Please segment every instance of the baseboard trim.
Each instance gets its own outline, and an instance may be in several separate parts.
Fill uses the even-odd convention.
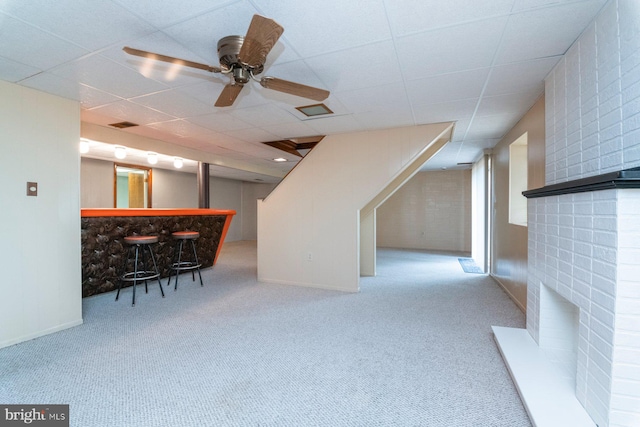
[[[355,293],[359,292],[359,288],[355,290],[347,289],[335,286],[321,284],[309,283],[304,283],[288,281],[276,280],[270,279],[266,279],[258,277],[257,281],[272,284],[279,284],[283,285],[304,287],[320,289],[336,291],[351,293]]]
[[[488,275],[506,292],[509,297],[516,305],[522,312],[526,314],[526,307],[519,301],[516,298],[509,290],[495,275],[491,274]]]
[[[81,318],[76,320],[55,326],[47,329],[4,341],[0,342],[0,348],[11,346],[17,344],[37,338],[57,332],[73,327],[83,324],[83,319]]]

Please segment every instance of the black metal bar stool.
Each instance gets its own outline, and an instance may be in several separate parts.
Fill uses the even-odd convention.
[[[123,270],[123,274],[121,275],[116,297],[117,302],[120,290],[124,282],[133,282],[133,289],[132,306],[135,306],[136,285],[138,281],[144,281],[145,285],[145,292],[148,293],[147,280],[157,279],[160,286],[161,293],[163,298],[165,297],[160,279],[160,274],[151,245],[158,242],[158,236],[126,236],[123,241],[130,246],[129,247]],[[133,271],[127,271],[127,269],[132,252],[134,252],[134,258]],[[149,264],[146,256],[147,252],[152,262],[153,269]]]
[[[192,271],[192,280],[195,281],[195,272],[197,270],[202,287],[203,283],[200,271],[201,264],[198,260],[194,241],[199,238],[199,233],[194,231],[181,231],[172,233],[172,237],[177,240],[173,263],[170,266],[171,270],[175,271],[175,283],[174,290],[177,290],[179,273],[186,271]],[[192,253],[188,255],[188,251],[183,252],[184,243],[188,241],[191,245]],[[169,278],[168,285],[170,285],[173,272]],[[182,258],[184,254],[186,258]]]

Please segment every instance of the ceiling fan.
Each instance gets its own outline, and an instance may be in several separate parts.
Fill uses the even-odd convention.
[[[231,74],[233,80],[224,87],[215,104],[218,107],[224,107],[231,106],[239,95],[245,84],[252,80],[256,81],[265,88],[319,101],[326,99],[330,95],[329,91],[269,76],[259,78],[255,77],[264,71],[264,64],[267,56],[285,29],[273,20],[259,15],[254,15],[246,34],[244,37],[235,35],[225,37],[219,40],[217,46],[220,67],[217,67],[128,47],[122,48],[126,53],[137,56],[199,69],[214,73]]]

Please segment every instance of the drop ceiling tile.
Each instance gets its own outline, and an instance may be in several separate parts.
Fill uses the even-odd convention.
[[[410,126],[418,124],[414,120],[410,109],[406,109],[402,110],[398,109],[393,109],[391,110],[382,110],[365,112],[354,115],[355,119],[360,126],[360,130],[380,129]]]
[[[471,118],[464,118],[456,121],[454,126],[454,130],[452,138],[452,141],[457,142],[462,142],[464,139],[471,123]]]
[[[358,123],[353,115],[345,115],[341,116],[337,116],[328,118],[320,118],[306,122],[311,128],[315,130],[314,134],[328,135],[332,134],[350,132],[361,130],[361,125]]]
[[[68,80],[75,80],[81,83],[126,99],[168,89],[166,85],[147,78],[136,72],[99,55],[92,55],[65,65],[52,71],[52,73]]]
[[[556,57],[544,58],[533,60],[497,66],[492,69],[484,94],[489,96],[520,92],[526,92],[530,90],[544,90],[544,79],[562,57],[557,56]]]
[[[282,36],[297,53],[303,57],[308,57],[364,45],[390,39],[391,34],[382,0],[368,0],[365,5],[360,2],[347,1],[331,2],[308,2],[296,0],[254,0],[253,3],[268,16],[283,26],[285,30]]]
[[[93,108],[123,100],[111,94],[95,89],[91,87],[68,80],[62,78],[49,73],[41,73],[37,75],[21,82],[22,85],[48,93],[60,96],[64,98],[80,101],[81,107],[87,109]]]
[[[334,93],[372,87],[384,84],[398,82],[402,80],[401,70],[392,40],[380,42],[327,54],[304,60],[326,85]]]
[[[369,111],[400,109],[407,109],[409,106],[409,101],[407,97],[405,86],[403,82],[387,84],[378,86],[354,90],[335,94],[334,97],[340,101],[349,112],[358,113]]]
[[[125,100],[116,102],[92,109],[89,111],[105,116],[115,118],[121,121],[129,121],[141,125],[147,125],[147,124],[174,120],[175,117],[146,107],[142,105],[133,103]]]
[[[489,68],[441,75],[414,80],[407,82],[407,90],[410,102],[412,106],[418,106],[474,98],[479,98],[489,73]]]
[[[417,123],[421,124],[430,123],[434,123],[457,120],[461,118],[472,117],[479,100],[478,98],[469,98],[469,99],[433,104],[417,106],[413,108],[415,118]]]
[[[229,0],[191,0],[187,2],[177,2],[174,0],[132,1],[128,0],[116,0],[121,6],[141,17],[146,21],[158,28],[163,28],[201,14],[229,3]]]
[[[486,67],[491,65],[507,21],[506,16],[494,19],[474,22],[398,38],[396,42],[399,60],[405,79],[410,80],[422,77]]]
[[[401,2],[392,0],[386,0],[385,4],[391,27],[394,35],[399,36],[420,32],[431,29],[456,25],[461,23],[499,16],[509,15],[514,0],[469,1],[465,0],[430,1],[418,0],[405,0]]]
[[[513,12],[519,12],[531,9],[536,9],[548,7],[553,7],[559,4],[575,3],[575,0],[515,0],[513,7]],[[601,6],[605,4],[607,0],[599,0]],[[590,0],[577,0],[577,2],[581,1],[585,2]]]
[[[263,126],[263,129],[269,133],[275,135],[279,138],[285,139],[286,138],[292,138],[309,136],[313,136],[317,135],[317,132],[305,122],[293,122],[284,124],[276,125]]]
[[[176,90],[168,90],[130,99],[130,101],[162,112],[169,115],[180,118],[185,118],[207,114],[211,114],[215,111],[215,107],[211,104],[206,104],[190,97]]]
[[[262,142],[273,141],[279,139],[277,136],[270,133],[263,129],[259,128],[253,128],[249,129],[235,130],[227,133],[230,135],[240,140],[250,142]]]
[[[273,147],[264,144],[258,143],[241,143],[237,140],[233,145],[235,151],[246,154],[252,157],[259,158],[272,162],[273,158],[281,156],[281,151]]]
[[[217,112],[189,118],[188,121],[203,127],[222,133],[250,128],[254,126],[245,121],[231,115],[227,112],[221,111],[217,111]]]
[[[430,171],[446,169],[454,167],[456,163],[456,159],[462,143],[460,142],[448,142],[431,158],[420,168],[420,171]]]
[[[259,127],[294,122],[298,120],[291,114],[279,108],[274,108],[271,106],[258,106],[239,109],[234,109],[229,112],[230,115],[248,123],[255,127]]]
[[[556,56],[564,54],[591,21],[602,5],[600,0],[585,1],[523,12],[511,15],[505,31],[502,44],[496,60],[496,64],[504,64],[532,59]]]
[[[207,138],[207,136],[216,135],[216,133],[210,129],[204,128],[184,120],[176,119],[177,120],[166,121],[148,124],[147,126],[151,128],[168,132],[181,138],[188,137],[194,137]]]
[[[521,114],[506,113],[506,114],[487,116],[476,116],[471,123],[464,139],[476,139],[480,140],[485,139],[491,139],[502,138],[506,132],[514,126],[520,118]]]
[[[538,90],[527,93],[516,93],[493,96],[486,96],[481,99],[480,104],[477,111],[476,116],[492,116],[506,114],[515,114],[524,115],[531,107],[542,93],[542,91],[536,91]]]
[[[14,83],[40,73],[40,69],[14,61],[10,59],[0,57],[0,79],[6,81],[12,82]]]
[[[80,57],[88,53],[87,50],[46,32],[6,15],[0,15],[0,57],[14,61],[24,65],[34,67],[41,70],[45,70]],[[26,2],[11,2],[21,4]]]
[[[47,0],[38,0],[34,1],[22,1],[6,2],[2,9],[7,13],[29,23],[34,26],[75,44],[91,50],[98,49],[126,39],[138,37],[153,31],[153,27],[116,3],[109,1],[92,2],[88,1],[80,2],[76,0],[56,0],[55,7],[46,7]],[[69,25],[72,19],[73,24]]]

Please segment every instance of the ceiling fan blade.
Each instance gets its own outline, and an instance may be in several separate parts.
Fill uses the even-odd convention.
[[[267,56],[282,34],[285,29],[271,19],[263,17],[259,15],[254,15],[244,38],[243,44],[238,55],[241,62],[253,67],[258,67],[264,64]]]
[[[264,87],[270,89],[318,101],[323,101],[330,95],[329,91],[293,82],[272,77],[265,77],[260,80],[260,84]]]
[[[170,63],[199,69],[207,71],[214,73],[219,73],[222,71],[219,67],[215,67],[204,64],[182,59],[173,57],[136,49],[129,47],[124,47],[123,50],[128,54],[141,57],[160,61]]]
[[[244,86],[243,85],[228,83],[224,88],[218,98],[215,104],[216,107],[227,107],[232,105],[238,96],[240,92]]]

